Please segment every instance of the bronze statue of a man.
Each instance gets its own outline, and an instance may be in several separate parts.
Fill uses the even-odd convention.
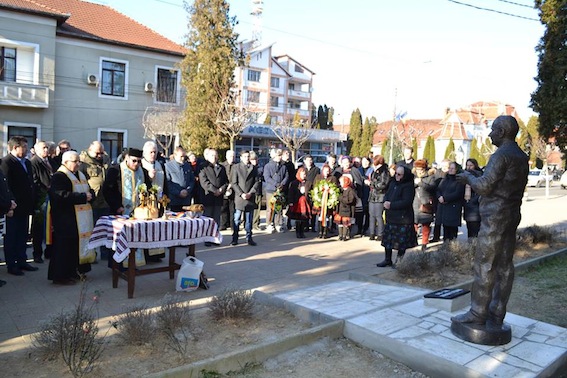
[[[514,269],[513,260],[516,238],[516,231],[521,219],[520,209],[529,171],[528,156],[520,148],[514,140],[520,128],[515,118],[511,116],[499,116],[493,121],[490,137],[494,145],[498,147],[495,153],[491,156],[482,176],[476,177],[466,171],[458,175],[457,180],[470,185],[475,192],[480,194],[480,204],[481,226],[478,238],[478,248],[476,252],[474,264],[474,279],[471,296],[471,309],[467,312],[452,318],[453,323],[483,325],[488,329],[498,329],[502,327],[514,279]]]

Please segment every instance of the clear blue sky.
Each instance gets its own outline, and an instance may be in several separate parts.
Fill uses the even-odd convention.
[[[262,22],[262,44],[273,44],[275,54],[288,54],[315,72],[313,98],[315,105],[326,104],[335,108],[335,123],[348,122],[352,111],[359,107],[364,118],[374,116],[380,121],[391,119],[394,108],[408,112],[408,118],[441,118],[446,107],[462,107],[477,101],[501,101],[516,107],[522,119],[526,122],[532,113],[528,107],[531,93],[536,89],[537,61],[536,46],[544,31],[531,0],[459,0],[461,4],[448,0],[356,0],[342,1],[308,0],[264,0]],[[111,7],[181,44],[187,29],[187,14],[183,7],[183,0],[91,0]],[[252,0],[231,0],[231,13],[240,22],[236,29],[242,39],[251,39],[254,21],[251,14]],[[501,14],[507,13],[526,18]],[[500,13],[478,8],[487,8]]]

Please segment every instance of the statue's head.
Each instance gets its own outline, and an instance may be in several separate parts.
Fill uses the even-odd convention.
[[[519,126],[517,120],[512,116],[502,115],[497,117],[494,121],[492,125],[492,130],[489,136],[491,139],[493,144],[498,147],[501,145],[504,140],[514,140],[516,136],[519,131]]]

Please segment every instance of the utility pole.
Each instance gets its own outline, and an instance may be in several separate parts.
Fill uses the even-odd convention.
[[[393,164],[393,154],[394,134],[394,128],[396,120],[396,114],[397,92],[397,88],[395,88],[394,105],[393,115],[393,119],[390,134],[390,148],[389,165]]]

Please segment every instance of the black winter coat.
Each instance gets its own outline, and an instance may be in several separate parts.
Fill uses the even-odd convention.
[[[257,167],[253,165],[245,165],[244,163],[240,163],[233,166],[231,171],[232,173],[231,182],[234,193],[235,208],[238,210],[252,211],[256,208],[255,197],[259,190],[260,184],[257,179],[258,175]],[[248,193],[252,194],[249,199],[243,199],[241,194],[246,194]]]
[[[438,217],[441,225],[453,227],[459,227],[461,224],[462,210],[464,199],[464,184],[460,183],[456,181],[456,175],[451,175],[447,174],[441,181],[437,190],[437,198],[443,196],[444,200],[444,203],[438,203],[436,216]]]
[[[355,191],[351,186],[347,188],[342,190],[341,195],[340,193],[339,199],[338,214],[343,217],[355,217],[355,206],[357,201],[357,197]]]
[[[204,196],[202,199],[203,205],[216,206],[222,206],[223,200],[223,195],[226,190],[229,182],[225,167],[223,165],[219,164],[214,165],[207,161],[200,171],[199,174],[199,182],[204,192]],[[215,197],[214,193],[220,189],[223,193],[220,195]]]
[[[19,160],[11,154],[6,155],[8,156],[3,157],[0,164],[0,168],[6,179],[9,189],[13,196],[17,206],[14,210],[14,217],[24,217],[33,214],[36,201],[36,194],[33,179],[33,174],[31,162],[27,158],[24,162],[26,166],[26,171],[23,167]]]
[[[471,187],[471,197],[468,201],[464,200],[464,220],[468,222],[473,222],[477,221],[477,222],[481,220],[479,207],[480,197],[478,193],[476,193]],[[482,171],[472,171],[471,173],[477,177],[482,176]]]
[[[390,209],[385,210],[386,223],[393,224],[414,224],[414,219],[413,202],[415,195],[414,181],[413,180],[414,176],[408,168],[404,166],[405,174],[401,181],[392,180],[389,184],[387,191],[384,197],[384,201],[390,201]]]
[[[384,196],[386,192],[389,183],[391,179],[387,165],[383,164],[372,173],[370,181],[369,203],[380,203],[384,202]]]
[[[419,210],[421,204],[434,204],[436,200],[435,197],[437,187],[437,183],[434,175],[432,172],[427,174],[419,180],[416,180],[415,187],[416,194],[414,199],[413,206],[415,217],[415,224],[428,224],[434,221],[434,213],[426,213]]]

